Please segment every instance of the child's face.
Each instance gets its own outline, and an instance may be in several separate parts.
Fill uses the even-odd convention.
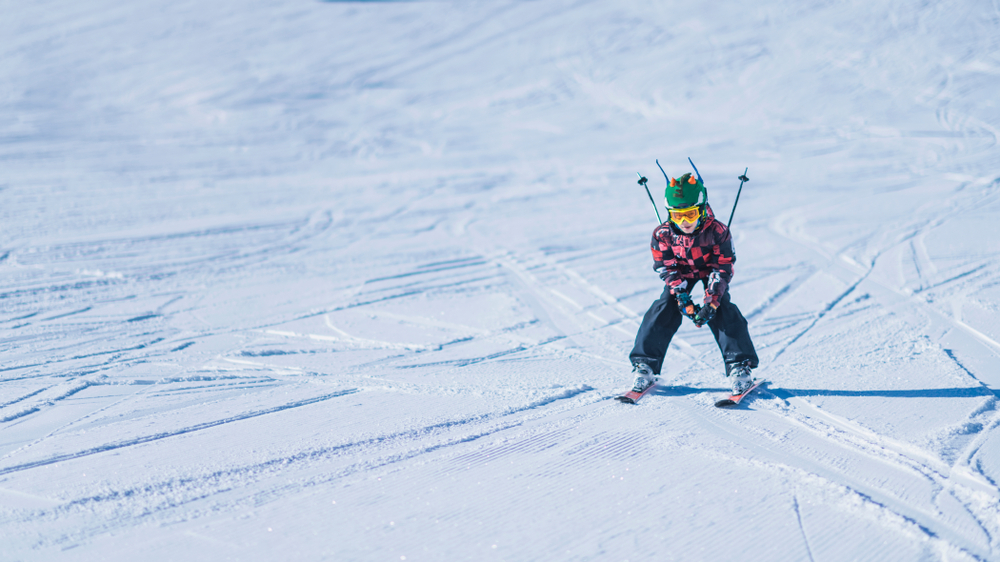
[[[697,228],[698,222],[701,217],[702,212],[701,208],[696,205],[685,208],[669,208],[670,217],[670,221],[680,229],[684,234],[692,234]]]
[[[686,234],[692,234],[695,230],[697,226],[697,219],[693,221],[684,220],[680,223],[676,223],[679,229]]]

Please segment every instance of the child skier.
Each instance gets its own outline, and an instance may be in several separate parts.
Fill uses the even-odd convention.
[[[671,179],[665,193],[670,219],[654,229],[651,245],[654,269],[666,285],[663,292],[644,315],[630,357],[636,375],[633,391],[641,393],[655,382],[654,377],[658,376],[670,341],[681,325],[682,316],[687,316],[699,327],[708,325],[722,353],[733,394],[741,394],[752,386],[751,369],[758,367],[758,359],[748,331],[747,322],[736,305],[731,302],[728,287],[736,258],[729,229],[716,219],[707,201],[707,191],[700,179],[685,173],[681,178]],[[690,294],[700,280],[705,290],[704,303],[700,306],[692,302]]]

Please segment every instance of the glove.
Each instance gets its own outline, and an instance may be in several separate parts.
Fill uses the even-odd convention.
[[[704,303],[706,304],[710,304],[717,308],[726,289],[724,284],[718,271],[713,271],[707,279]]]
[[[698,305],[693,302],[689,293],[685,292],[679,292],[675,294],[680,312],[685,316],[689,317],[697,323],[696,317],[700,313]]]
[[[692,319],[695,324],[699,328],[711,321],[714,317],[717,310],[717,306],[713,304],[706,304],[700,308],[697,313]]]
[[[688,280],[681,278],[671,278],[672,273],[662,269],[659,273],[661,278],[669,287],[671,294],[677,295],[687,291],[688,284]]]

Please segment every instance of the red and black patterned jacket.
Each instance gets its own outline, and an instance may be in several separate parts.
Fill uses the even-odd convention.
[[[720,300],[725,294],[733,274],[733,265],[736,259],[729,230],[726,226],[716,220],[710,206],[706,204],[706,218],[701,227],[690,235],[683,233],[668,221],[654,229],[651,246],[655,269],[674,292],[692,289],[695,282],[706,279],[705,303],[718,306]]]

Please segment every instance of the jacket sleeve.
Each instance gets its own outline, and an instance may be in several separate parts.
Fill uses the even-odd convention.
[[[669,236],[669,234],[663,232],[662,227],[659,227],[654,231],[651,243],[651,250],[653,257],[653,268],[658,274],[663,281],[673,289],[678,289],[683,290],[686,286],[686,281],[679,276],[678,269],[678,262],[674,254],[669,240],[663,239],[663,236]]]
[[[717,230],[716,243],[713,249],[714,258],[711,263],[712,271],[709,276],[706,284],[705,303],[709,303],[717,307],[726,293],[734,271],[733,267],[736,257],[730,233],[725,227],[719,225],[721,230]]]

